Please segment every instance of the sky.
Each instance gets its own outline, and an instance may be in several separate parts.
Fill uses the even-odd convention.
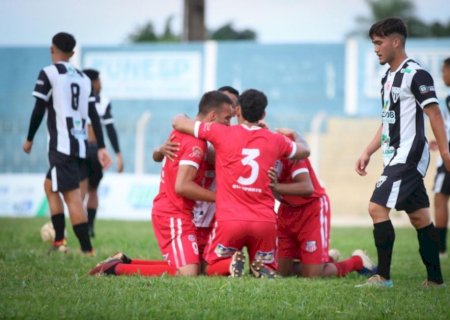
[[[120,45],[128,42],[128,36],[149,21],[152,21],[158,34],[162,32],[166,19],[170,16],[174,17],[172,25],[174,33],[181,33],[183,10],[183,0],[5,0],[0,0],[0,46],[9,46],[48,45],[52,36],[57,32],[64,31],[74,34],[80,45]],[[342,42],[349,33],[357,28],[356,16],[370,16],[370,10],[365,0],[206,0],[206,23],[208,30],[214,30],[230,22],[236,30],[251,29],[257,33],[259,43],[331,42]],[[427,22],[437,21],[447,23],[450,19],[450,0],[413,0],[416,16]]]

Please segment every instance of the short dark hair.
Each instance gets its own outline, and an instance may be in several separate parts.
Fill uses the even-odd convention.
[[[263,119],[265,110],[268,104],[267,96],[262,92],[255,89],[248,89],[242,93],[239,97],[239,103],[241,108],[241,112],[244,119],[248,121],[253,123]]]
[[[218,89],[217,90],[221,92],[224,92],[225,91],[237,96],[238,98],[239,96],[239,91],[233,87],[231,86],[223,86]]]
[[[369,35],[372,40],[374,36],[386,37],[395,33],[399,34],[404,37],[404,41],[407,37],[407,27],[404,21],[397,17],[389,17],[379,21],[372,25],[369,31]]]
[[[53,36],[52,41],[53,45],[54,45],[60,50],[65,53],[71,53],[76,45],[76,41],[73,35],[70,34],[65,32],[60,32]]]
[[[94,69],[84,69],[83,71],[88,77],[91,81],[93,81],[99,79],[99,71]]]
[[[449,57],[447,58],[443,61],[443,64],[446,66],[450,66],[450,57]]]
[[[205,93],[202,97],[199,103],[198,112],[198,114],[207,115],[210,111],[217,110],[225,103],[230,104],[231,106],[232,102],[231,99],[226,95],[220,91],[214,90],[215,91],[210,91]]]

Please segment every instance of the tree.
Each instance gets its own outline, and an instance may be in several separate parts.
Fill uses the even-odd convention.
[[[210,39],[219,41],[226,40],[256,40],[256,34],[254,31],[247,29],[240,31],[234,29],[231,23],[228,23],[223,26],[219,28],[215,31],[211,32]]]
[[[129,36],[129,40],[132,42],[154,42],[158,41],[158,37],[155,33],[154,29],[153,24],[152,22],[148,22],[143,26],[139,28],[133,33]]]

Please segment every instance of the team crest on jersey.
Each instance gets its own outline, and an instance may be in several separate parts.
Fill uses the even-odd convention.
[[[376,188],[378,188],[387,180],[387,176],[380,176],[380,177],[376,184]]]
[[[274,262],[274,250],[266,252],[262,251],[257,251],[255,255],[255,259],[259,259],[258,258],[264,262],[264,263],[269,264]]]
[[[310,252],[308,253],[312,253],[314,252],[318,249],[317,244],[317,242],[315,241],[307,241],[305,244],[305,251]]]
[[[399,87],[392,87],[391,91],[391,95],[394,102],[395,104],[398,100],[400,95],[401,88]]]
[[[208,122],[204,124],[204,131],[210,131],[211,129],[212,122]]]
[[[225,247],[225,246],[219,243],[216,247],[214,251],[217,256],[220,257],[230,257],[238,250],[235,248],[229,247]]]
[[[202,159],[203,155],[203,151],[200,147],[196,146],[192,147],[192,150],[190,154],[189,155],[190,158],[195,158]]]
[[[192,242],[195,242],[196,240],[196,236],[192,234],[188,235],[188,240]]]

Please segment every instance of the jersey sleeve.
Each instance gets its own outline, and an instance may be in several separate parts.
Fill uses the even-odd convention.
[[[197,121],[195,124],[194,135],[198,138],[204,140],[210,141],[213,145],[216,145],[222,141],[223,141],[224,133],[227,127],[224,125],[212,122],[207,122],[205,123]]]
[[[433,80],[430,74],[426,70],[419,69],[414,75],[412,79],[411,86],[411,90],[416,99],[419,103],[422,109],[429,104],[434,103],[439,103],[437,98]]]
[[[199,169],[200,165],[205,158],[206,147],[206,143],[202,140],[196,139],[193,137],[188,137],[183,144],[181,151],[179,155],[179,165],[189,165]]]
[[[107,107],[106,108],[105,112],[101,118],[102,118],[102,122],[104,125],[111,124],[114,122],[113,115],[112,117],[111,103],[108,103]]]
[[[34,90],[32,94],[33,96],[37,98],[45,101],[48,102],[52,93],[52,87],[49,79],[44,69],[42,69],[39,74],[35,84]]]
[[[304,173],[308,173],[309,175],[309,170],[305,160],[297,160],[293,162],[291,167],[290,169],[290,173],[291,179],[293,179],[299,174]]]
[[[297,150],[297,144],[284,135],[277,133],[277,137],[278,141],[277,145],[279,146],[280,150],[280,158],[291,158],[296,154]]]

